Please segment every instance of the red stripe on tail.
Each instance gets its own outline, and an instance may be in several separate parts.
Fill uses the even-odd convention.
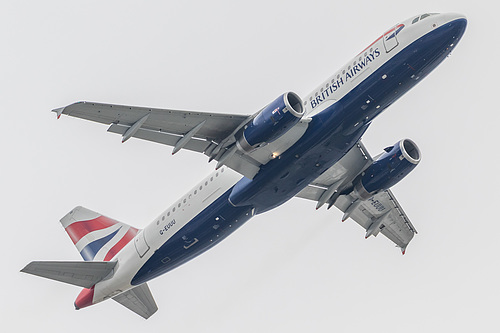
[[[74,222],[65,229],[67,233],[75,244],[82,238],[89,233],[98,230],[104,229],[119,223],[118,221],[109,218],[104,216],[101,216],[97,218],[92,220]]]

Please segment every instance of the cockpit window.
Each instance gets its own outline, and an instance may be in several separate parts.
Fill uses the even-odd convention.
[[[419,17],[415,17],[417,18],[413,19],[412,24],[414,24],[418,22],[420,21],[418,20],[422,20],[430,16],[436,15],[439,13],[426,13],[424,14]]]

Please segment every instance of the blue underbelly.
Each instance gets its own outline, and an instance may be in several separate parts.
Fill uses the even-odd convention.
[[[230,189],[189,222],[160,247],[154,253],[140,269],[131,281],[131,285],[139,285],[167,272],[179,266],[209,249],[224,239],[237,229],[244,223],[250,219],[252,215],[252,207],[235,207],[228,203],[228,198],[232,189]]]
[[[302,138],[278,158],[267,163],[252,180],[244,178],[237,184],[230,199],[237,206],[253,205],[258,214],[279,206],[294,196],[338,161],[356,144],[371,123],[382,111],[393,103],[424,78],[449,55],[452,49],[449,44],[457,43],[459,38],[463,33],[464,26],[459,24],[455,25],[450,24],[439,28],[415,41],[393,57],[337,102],[314,116]]]

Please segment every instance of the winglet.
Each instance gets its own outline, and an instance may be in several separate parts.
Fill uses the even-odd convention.
[[[52,112],[55,112],[57,116],[57,118],[58,120],[64,111],[65,109],[65,107],[60,107],[62,108],[57,108],[52,110]]]

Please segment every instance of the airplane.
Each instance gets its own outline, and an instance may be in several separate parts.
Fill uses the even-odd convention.
[[[215,170],[168,208],[143,229],[138,229],[82,207],[76,207],[60,220],[62,225],[85,261],[33,261],[20,271],[83,287],[74,304],[77,310],[111,298],[146,319],[158,310],[147,282],[185,263],[216,245],[254,216],[275,208],[295,197],[316,201],[316,209],[335,206],[344,213],[342,221],[351,218],[366,230],[365,237],[384,235],[404,252],[417,231],[390,189],[414,169],[421,159],[421,151],[411,139],[403,139],[385,149],[373,159],[361,141],[362,136],[376,117],[436,68],[454,49],[465,32],[467,21],[464,15],[447,13],[418,15],[393,26],[321,84],[302,100],[295,92],[286,92],[252,115],[227,114],[79,102],[53,110],[59,119],[62,114],[109,125],[108,132],[120,134],[124,143],[132,137],[172,146],[174,154],[183,149],[198,152],[217,162]]]

